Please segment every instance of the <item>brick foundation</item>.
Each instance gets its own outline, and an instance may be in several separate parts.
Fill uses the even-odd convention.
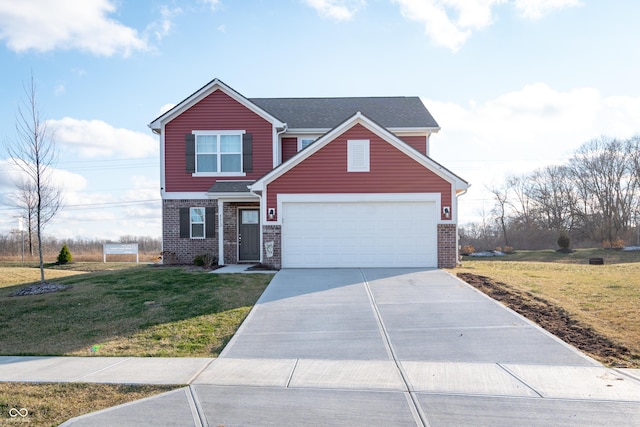
[[[457,228],[455,224],[438,224],[438,268],[453,268],[457,266],[458,262],[457,239]]]
[[[180,238],[180,223],[179,210],[183,207],[214,207],[217,213],[217,201],[208,199],[202,200],[181,200],[163,200],[163,264],[192,264],[196,255],[207,255],[213,257],[217,257],[218,253],[218,238],[200,239]]]

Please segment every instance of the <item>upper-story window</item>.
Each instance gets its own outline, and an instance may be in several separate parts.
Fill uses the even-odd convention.
[[[187,171],[195,175],[213,175],[242,176],[251,171],[252,153],[252,141],[251,134],[247,134],[243,131],[193,131],[186,139]]]
[[[317,140],[317,136],[300,136],[302,137],[298,137],[298,148],[297,146],[298,151],[300,151],[308,146],[312,143]]]

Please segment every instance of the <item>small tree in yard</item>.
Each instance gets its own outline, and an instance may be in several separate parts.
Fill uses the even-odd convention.
[[[570,252],[570,242],[571,244],[570,238],[567,233],[562,232],[557,241],[557,243],[560,248],[559,252]]]
[[[16,139],[7,143],[7,152],[9,156],[9,162],[18,168],[22,173],[20,191],[26,191],[30,194],[26,199],[31,201],[25,204],[24,209],[32,209],[35,216],[35,230],[37,238],[41,279],[41,283],[45,283],[43,252],[42,231],[44,227],[55,215],[61,206],[62,200],[60,188],[52,183],[52,169],[57,159],[57,153],[53,136],[47,127],[47,121],[43,120],[38,102],[35,81],[32,74],[30,84],[24,87],[26,98],[22,105],[18,107],[18,113],[16,123]]]
[[[71,253],[66,243],[65,243],[61,249],[61,250],[57,258],[58,263],[61,264],[65,264],[71,262],[73,258]]]

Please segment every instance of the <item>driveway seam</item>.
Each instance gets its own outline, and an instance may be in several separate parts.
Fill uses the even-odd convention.
[[[496,363],[497,367],[498,366],[521,383],[526,387],[530,389],[535,393],[541,398],[545,398],[545,396],[540,392],[517,375],[506,367],[507,366],[504,366],[500,363]]]
[[[193,385],[187,386],[188,392],[186,393],[188,402],[192,413],[193,420],[197,427],[209,426],[206,416],[202,408]]]
[[[409,381],[402,369],[396,353],[392,345],[381,315],[365,274],[362,269],[358,269],[362,277],[363,283],[369,299],[380,331],[382,335],[385,346],[395,365],[406,388],[406,393],[410,398],[411,403],[409,405],[413,414],[418,416],[417,422],[419,420],[424,427],[429,427],[430,425],[427,418],[418,402],[417,403],[416,397],[411,390]]]

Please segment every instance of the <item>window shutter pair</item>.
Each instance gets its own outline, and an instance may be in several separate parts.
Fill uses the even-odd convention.
[[[186,173],[191,174],[196,172],[195,162],[196,148],[196,136],[193,134],[185,134],[185,157]],[[243,172],[253,172],[252,161],[252,133],[246,133],[242,135],[243,167]]]
[[[205,207],[205,238],[212,238],[216,237],[217,230],[216,225],[215,207]],[[180,238],[190,238],[190,207],[183,207],[179,209],[179,219],[180,223],[179,225],[180,231],[179,229]]]

